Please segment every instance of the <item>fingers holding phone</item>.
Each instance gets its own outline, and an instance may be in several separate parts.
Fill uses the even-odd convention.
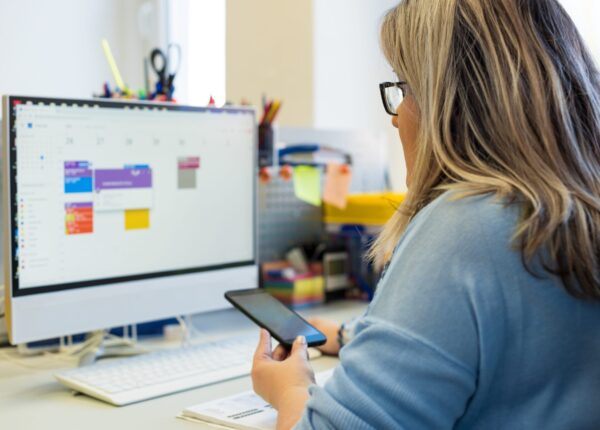
[[[290,350],[282,344],[278,344],[274,350],[273,349],[272,356],[273,360],[278,361],[282,361],[289,357],[290,353]]]
[[[254,357],[251,375],[254,391],[277,409],[281,400],[289,392],[295,390],[307,390],[309,385],[314,384],[314,373],[308,361],[306,339],[301,335],[292,343],[292,349],[288,350],[280,344],[275,350],[271,351],[271,336],[266,330],[261,329],[260,338]]]

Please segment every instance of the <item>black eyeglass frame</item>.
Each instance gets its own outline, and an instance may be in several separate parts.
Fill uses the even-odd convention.
[[[383,82],[379,84],[381,99],[385,110],[388,114],[393,116],[397,116],[397,112],[391,110],[389,106],[388,106],[386,94],[386,89],[392,87],[396,87],[400,89],[403,98],[406,97],[406,87],[407,83],[404,81],[400,81],[396,82]]]

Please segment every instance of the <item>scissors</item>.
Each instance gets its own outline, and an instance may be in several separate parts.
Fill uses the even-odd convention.
[[[150,58],[151,66],[158,76],[158,80],[156,84],[156,94],[163,94],[167,96],[169,100],[171,99],[174,91],[173,83],[180,66],[181,60],[181,48],[179,44],[169,44],[166,51],[156,48],[151,51]],[[176,60],[176,63],[173,58],[174,53]]]

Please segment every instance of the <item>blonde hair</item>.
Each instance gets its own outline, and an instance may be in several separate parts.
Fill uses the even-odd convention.
[[[420,120],[414,171],[406,198],[373,245],[371,255],[379,264],[388,258],[407,225],[418,211],[446,190],[457,190],[460,197],[491,193],[520,206],[522,214],[514,233],[513,242],[520,250],[527,268],[536,255],[543,256],[544,269],[560,278],[568,292],[579,298],[600,299],[600,78],[596,67],[572,21],[556,0],[405,0],[387,14],[382,24],[381,41],[384,54],[398,75],[408,83],[419,110]]]

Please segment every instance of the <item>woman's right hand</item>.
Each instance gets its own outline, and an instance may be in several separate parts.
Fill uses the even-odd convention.
[[[326,344],[316,347],[325,354],[330,355],[338,355],[340,348],[338,340],[338,332],[340,328],[340,324],[327,319],[319,318],[312,318],[307,321],[324,334],[327,338]]]

